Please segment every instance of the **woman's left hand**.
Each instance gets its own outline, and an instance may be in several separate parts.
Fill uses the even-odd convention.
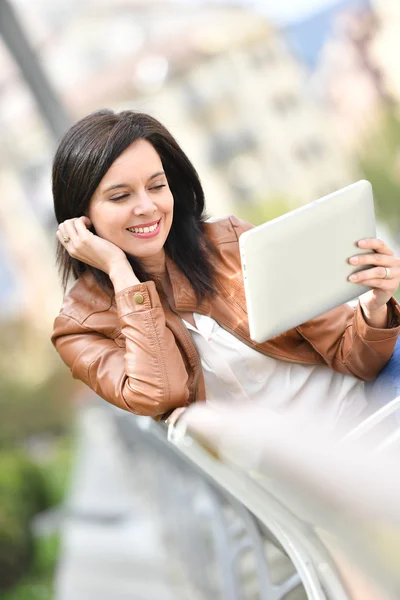
[[[375,317],[383,322],[383,312],[386,308],[387,303],[399,287],[400,281],[400,259],[395,256],[394,251],[387,246],[386,243],[378,239],[366,239],[361,241],[357,244],[360,248],[370,250],[371,253],[362,254],[349,258],[349,263],[356,266],[361,265],[374,265],[373,267],[365,270],[361,270],[349,277],[350,281],[359,284],[370,286],[372,289],[361,296],[361,303],[366,317],[368,321],[375,321]]]

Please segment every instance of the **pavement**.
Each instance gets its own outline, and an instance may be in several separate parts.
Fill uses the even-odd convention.
[[[62,549],[55,580],[55,600],[221,600],[224,596],[213,569],[216,565],[208,538],[210,534],[209,527],[215,517],[210,499],[196,479],[191,480],[180,467],[170,467],[167,459],[139,440],[132,439],[132,447],[128,450],[114,421],[112,411],[95,402],[82,407],[78,414],[76,455],[69,493],[61,522]],[[289,561],[270,544],[266,548],[272,576],[276,583],[289,578],[294,569]],[[247,587],[246,600],[255,600],[259,598],[252,562],[242,572]],[[305,600],[304,591],[298,588],[287,596],[287,600]],[[238,590],[234,595],[229,598],[242,597]],[[181,540],[177,547],[176,535]]]
[[[193,596],[183,580],[181,570],[166,545],[159,515],[155,514],[149,497],[144,493],[140,473],[144,473],[144,465],[137,468],[137,476],[132,475],[133,465],[129,463],[109,413],[96,406],[90,406],[81,410],[78,422],[78,446],[69,496],[66,505],[66,514],[62,526],[62,550],[55,582],[56,592],[54,600],[192,600]]]

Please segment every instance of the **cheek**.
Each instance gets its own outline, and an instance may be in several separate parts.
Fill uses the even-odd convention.
[[[166,224],[168,231],[169,231],[172,225],[173,220],[173,216],[174,204],[172,196],[171,197],[169,201],[166,205],[164,211],[166,216],[165,218]]]
[[[121,211],[115,211],[115,207],[112,206],[108,207],[101,207],[101,209],[97,209],[95,208],[89,211],[88,215],[92,222],[96,232],[100,236],[111,241],[112,239],[121,234],[122,220],[122,216]]]
[[[172,219],[173,212],[174,206],[174,199],[171,192],[169,192],[168,197],[166,197],[164,202],[163,211],[164,212],[170,215],[168,216]]]

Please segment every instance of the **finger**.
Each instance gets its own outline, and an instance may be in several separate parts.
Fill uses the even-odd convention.
[[[90,219],[87,216],[83,215],[81,217],[74,219],[75,225],[76,227],[81,224],[83,224],[87,230],[88,229],[91,227],[92,227],[92,223]]]
[[[61,230],[59,228],[56,233],[56,236],[58,240],[63,247],[67,249],[67,244],[69,243],[69,239],[66,243],[67,236],[63,234]]]
[[[77,240],[78,234],[76,227],[76,219],[72,219],[65,221],[63,224],[63,232],[64,230],[66,236],[70,238],[73,242]]]
[[[386,243],[382,240],[374,238],[368,238],[359,241],[357,245],[361,248],[366,249],[370,249],[378,252],[382,254],[393,256],[395,251],[388,247]]]
[[[64,221],[59,224],[58,229],[63,233],[67,233],[68,228],[70,228],[71,224],[77,219],[69,219]]]
[[[64,224],[63,222],[59,224],[58,227],[58,232],[59,230],[62,234],[65,233],[64,228]]]
[[[92,222],[89,217],[85,216],[81,216],[78,220],[83,222],[88,229],[91,227],[92,227]]]
[[[372,280],[367,280],[360,282],[359,283],[380,291],[383,291],[391,295],[392,295],[395,290],[394,285],[393,287],[393,282],[390,282],[390,280],[378,279],[370,279]]]
[[[167,425],[175,425],[181,415],[185,412],[187,407],[179,407],[175,409],[174,410],[166,420]]]
[[[70,254],[71,249],[75,244],[78,240],[78,234],[76,230],[75,223],[73,222],[77,219],[73,219],[65,221],[59,225],[59,230],[62,237],[62,242],[64,246]],[[67,243],[69,247],[67,248]]]
[[[349,259],[349,262],[354,265],[380,265],[390,267],[395,267],[400,261],[394,256],[378,253],[368,253],[354,256]]]
[[[81,217],[78,219],[76,219],[75,223],[75,227],[78,234],[81,238],[84,238],[88,236],[88,234],[92,235],[87,228],[91,226],[91,220],[86,217]]]
[[[376,280],[385,281],[398,280],[400,273],[400,269],[393,269],[389,268],[389,277],[387,277],[387,271],[385,267],[374,267],[370,269],[363,270],[353,274],[349,277],[349,281],[353,282],[362,283],[367,282],[368,285],[371,285],[370,280]]]
[[[63,242],[67,239],[68,240],[70,239],[70,235],[69,237],[64,221],[64,223],[60,224],[58,228],[58,231],[60,235],[60,240],[64,241]]]

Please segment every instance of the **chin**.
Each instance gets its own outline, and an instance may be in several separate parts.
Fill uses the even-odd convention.
[[[161,246],[157,245],[152,247],[145,250],[141,249],[139,252],[137,248],[135,248],[125,249],[125,252],[130,255],[138,259],[139,260],[145,260],[153,257],[157,255],[162,251],[164,246],[163,245]]]

